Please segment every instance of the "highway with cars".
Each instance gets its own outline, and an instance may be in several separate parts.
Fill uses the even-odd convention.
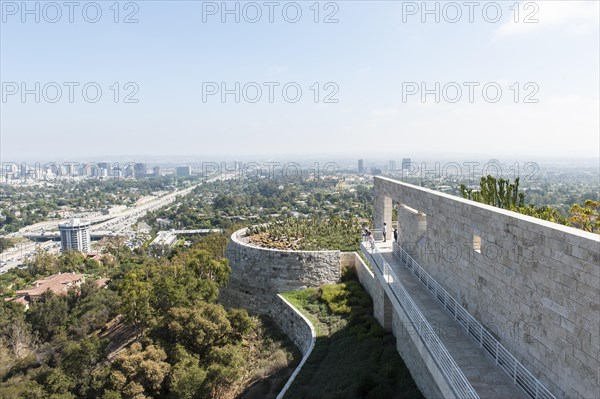
[[[148,213],[170,204],[179,196],[185,196],[191,193],[198,185],[194,185],[187,188],[175,191],[140,202],[134,207],[127,208],[120,212],[110,215],[99,215],[87,218],[92,223],[90,232],[109,231],[117,235],[130,235],[131,226]],[[16,246],[0,254],[0,275],[13,268],[19,267],[28,257],[32,257],[37,250],[45,250],[51,253],[58,253],[60,249],[60,242],[53,241],[41,242],[30,241],[24,237],[35,235],[42,236],[46,234],[54,236],[58,229],[58,225],[70,219],[63,219],[43,222],[25,227],[14,233],[8,234],[7,237],[20,239]]]
[[[148,213],[173,203],[177,197],[189,195],[192,191],[202,183],[198,183],[187,188],[177,190],[161,195],[143,198],[135,206],[124,209],[111,215],[101,214],[97,212],[88,212],[81,217],[91,222],[91,234],[108,232],[120,236],[131,236],[135,233],[130,229],[137,221]],[[22,228],[17,232],[6,235],[6,237],[19,239],[19,243],[14,247],[0,254],[0,275],[11,269],[23,265],[27,258],[34,256],[36,251],[43,250],[53,253],[60,253],[60,242],[53,241],[39,242],[28,240],[26,236],[36,236],[40,237],[46,235],[55,236],[58,231],[58,225],[73,218],[46,221]],[[238,177],[235,172],[219,174],[207,180],[209,182],[229,180]]]

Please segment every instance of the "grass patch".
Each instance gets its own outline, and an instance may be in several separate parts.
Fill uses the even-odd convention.
[[[324,285],[317,289],[309,289],[282,294],[295,306],[313,322],[317,331],[317,340],[314,350],[298,376],[286,394],[285,399],[398,399],[402,398],[417,399],[423,398],[395,347],[395,339],[392,334],[384,331],[372,315],[372,300],[353,274],[346,273],[341,284]]]

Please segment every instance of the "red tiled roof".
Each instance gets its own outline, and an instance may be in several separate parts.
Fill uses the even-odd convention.
[[[49,277],[33,282],[33,287],[16,291],[16,296],[28,296],[32,297],[41,296],[46,290],[50,290],[56,294],[65,293],[70,286],[83,280],[84,274],[66,273],[49,276]]]
[[[110,278],[101,278],[96,280],[95,283],[99,288],[101,288],[105,287],[110,280]]]
[[[29,305],[29,301],[26,300],[25,297],[19,297],[11,299],[14,302],[19,303],[25,306]]]

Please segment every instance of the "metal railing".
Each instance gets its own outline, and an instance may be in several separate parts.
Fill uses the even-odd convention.
[[[380,272],[397,300],[404,310],[418,335],[439,368],[455,396],[462,399],[478,399],[479,397],[461,370],[440,340],[432,327],[428,322],[401,283],[389,264],[377,248],[367,249],[368,243],[361,243],[362,250],[372,256],[376,267]]]
[[[370,229],[370,231],[372,235],[373,238],[376,242],[383,241],[383,229]],[[363,231],[363,237],[362,235],[363,241],[367,241]]]
[[[471,338],[475,340],[488,356],[492,358],[497,366],[511,378],[512,382],[533,399],[555,399],[554,395],[546,388],[484,327],[461,305],[399,245],[394,241],[393,246],[393,253],[399,257],[406,266],[422,283],[434,298],[436,298],[464,329]]]

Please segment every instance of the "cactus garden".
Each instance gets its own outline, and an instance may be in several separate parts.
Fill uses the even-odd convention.
[[[278,222],[248,227],[247,234],[250,243],[267,248],[283,250],[327,250],[356,251],[359,247],[361,228],[361,222],[357,219],[343,219],[334,217],[330,219],[321,219],[289,218]]]

